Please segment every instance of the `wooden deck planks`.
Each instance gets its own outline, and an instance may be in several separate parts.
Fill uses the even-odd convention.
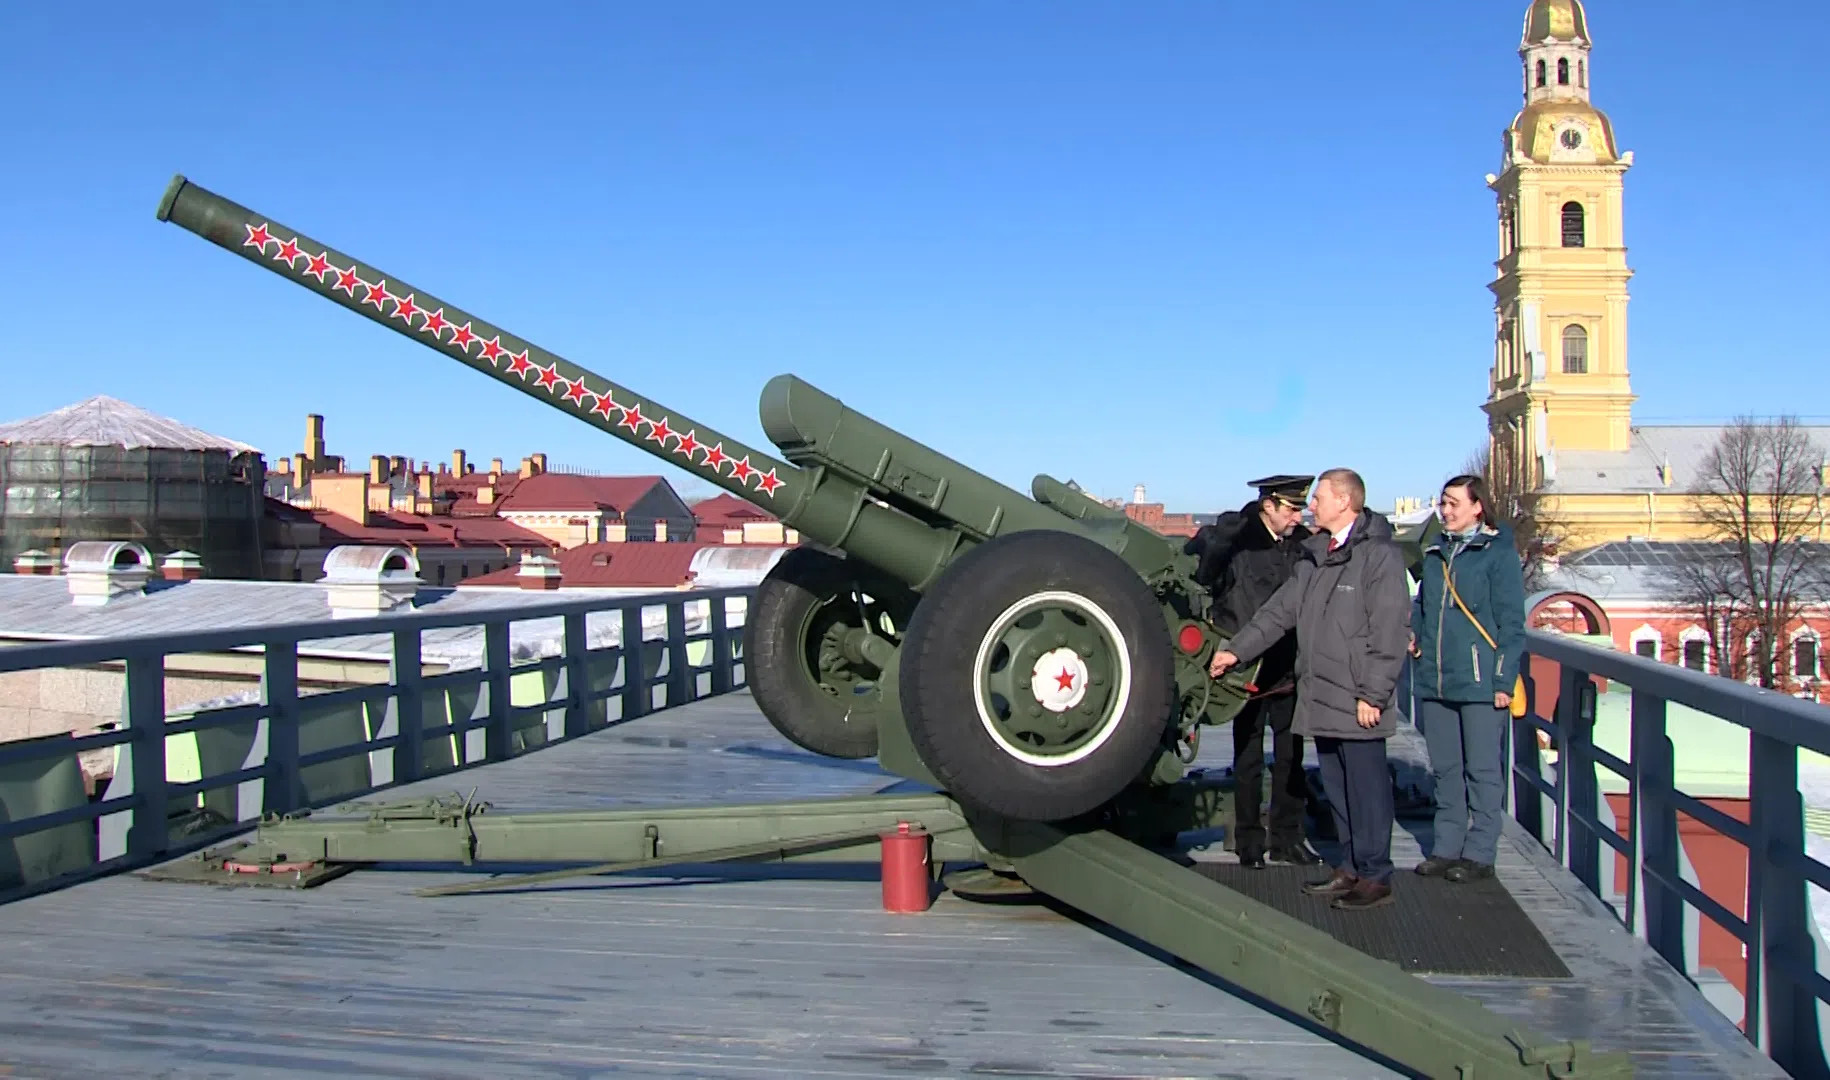
[[[1393,1074],[1178,967],[1044,906],[977,906],[946,896],[922,916],[883,914],[873,869],[774,866],[581,881],[539,892],[419,899],[412,890],[459,874],[357,872],[313,891],[279,892],[109,878],[0,909],[0,1061],[19,1076],[426,1077],[750,1076],[1369,1077]],[[389,799],[474,786],[500,810],[804,798],[875,791],[895,781],[871,764],[814,759],[778,738],[742,694],[664,712],[507,763],[389,793]],[[1715,1013],[1636,941],[1583,907],[1581,886],[1509,836],[1500,870],[1577,975],[1576,980],[1441,980],[1539,1028],[1636,1050],[1646,1076],[1782,1076]],[[1415,841],[1399,834],[1400,864],[1416,861]]]

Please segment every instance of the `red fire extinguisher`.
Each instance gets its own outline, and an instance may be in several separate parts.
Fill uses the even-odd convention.
[[[882,901],[885,911],[903,913],[925,911],[932,903],[929,849],[930,835],[918,825],[903,822],[894,830],[880,834],[882,851],[881,863]]]

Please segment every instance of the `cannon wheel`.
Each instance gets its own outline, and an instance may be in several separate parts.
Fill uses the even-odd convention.
[[[1166,620],[1146,584],[1120,557],[1091,541],[1062,531],[1023,531],[988,541],[960,557],[926,595],[911,621],[902,652],[898,688],[913,745],[926,765],[954,798],[1009,818],[1060,822],[1095,810],[1139,777],[1159,750],[1176,701],[1173,654]]]
[[[777,731],[800,747],[827,756],[848,759],[869,758],[878,752],[878,723],[887,709],[880,690],[881,670],[857,653],[856,636],[867,631],[896,642],[908,622],[916,599],[907,589],[855,561],[806,546],[788,550],[760,584],[745,623],[746,677],[759,708]]]

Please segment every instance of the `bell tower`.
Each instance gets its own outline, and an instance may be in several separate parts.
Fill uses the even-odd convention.
[[[1609,119],[1590,102],[1592,43],[1582,0],[1532,0],[1525,16],[1521,44],[1523,106],[1503,133],[1501,172],[1486,177],[1498,210],[1498,256],[1490,289],[1495,299],[1495,340],[1487,412],[1493,464],[1531,491],[1554,479],[1557,452],[1626,450],[1629,444],[1632,404],[1627,359],[1628,268],[1622,214],[1623,181],[1634,155],[1619,150]]]

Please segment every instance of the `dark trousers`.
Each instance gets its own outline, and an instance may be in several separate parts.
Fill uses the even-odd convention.
[[[1431,760],[1436,807],[1433,829],[1433,856],[1450,859],[1460,858],[1489,865],[1495,862],[1501,826],[1504,773],[1502,742],[1511,715],[1488,701],[1464,703],[1419,698],[1416,706]]]
[[[1324,792],[1329,803],[1342,851],[1336,868],[1377,883],[1388,882],[1393,870],[1390,853],[1395,814],[1392,780],[1387,767],[1386,742],[1383,738],[1347,739],[1317,736],[1315,740]]]
[[[1271,730],[1274,756],[1268,818],[1270,846],[1296,846],[1303,841],[1307,786],[1302,767],[1303,738],[1291,732],[1296,696],[1292,693],[1249,700],[1233,722],[1235,790],[1235,848],[1242,853],[1252,849],[1262,850],[1267,842],[1265,819],[1261,816],[1266,726]]]

